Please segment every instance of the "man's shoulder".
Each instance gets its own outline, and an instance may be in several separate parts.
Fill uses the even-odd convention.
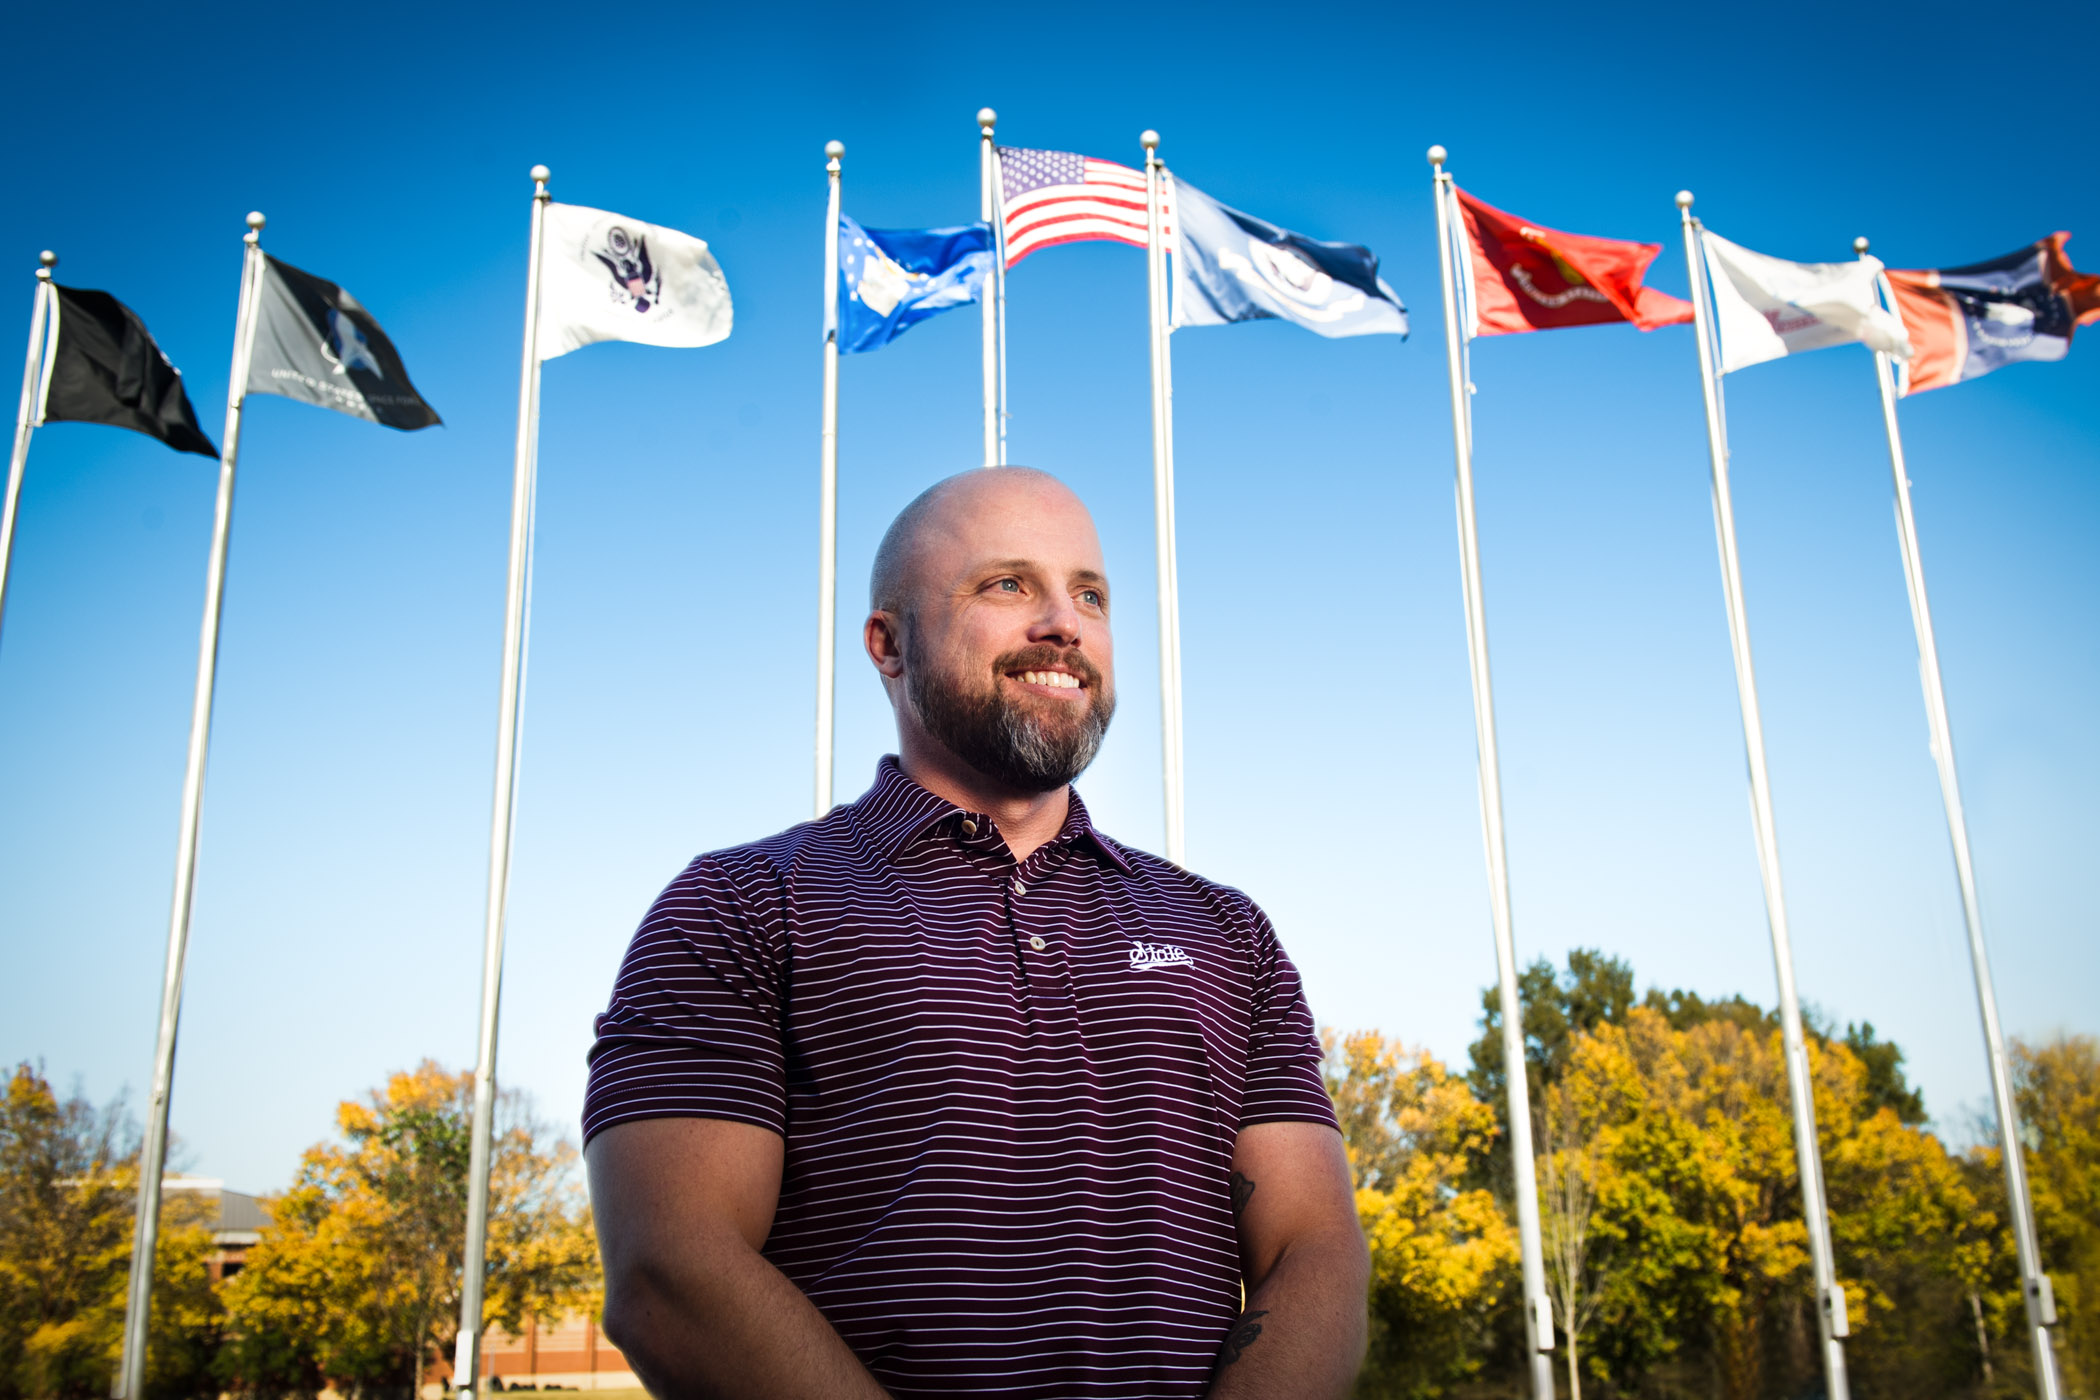
[[[864,854],[864,844],[853,827],[849,806],[842,804],[823,817],[803,822],[763,838],[702,853],[692,859],[679,879],[704,881],[725,879],[737,885],[779,883],[810,874],[839,873],[840,867]]]
[[[1248,929],[1268,929],[1269,920],[1258,904],[1241,889],[1204,877],[1170,860],[1115,839],[1096,829],[1093,838],[1119,855],[1130,872],[1128,877],[1142,894],[1168,902],[1205,908],[1225,924]]]

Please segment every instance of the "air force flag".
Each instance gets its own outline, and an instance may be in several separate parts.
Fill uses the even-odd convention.
[[[841,214],[837,231],[839,246],[839,349],[844,352],[870,351],[889,343],[910,326],[941,312],[979,300],[994,260],[990,229],[985,223],[934,229],[870,230]]]
[[[1214,325],[1262,319],[1283,319],[1329,338],[1384,333],[1407,335],[1407,312],[1397,296],[1378,275],[1378,257],[1362,246],[1314,240],[1223,205],[1177,178],[1173,196],[1178,222],[1173,247],[1174,327]]]

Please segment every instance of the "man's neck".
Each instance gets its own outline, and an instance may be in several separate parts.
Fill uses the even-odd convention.
[[[1066,784],[1044,793],[1024,793],[995,782],[966,764],[938,743],[918,735],[900,735],[899,763],[905,775],[925,789],[964,810],[984,813],[992,818],[1016,862],[1022,862],[1059,833],[1067,817],[1070,805],[1070,788]]]

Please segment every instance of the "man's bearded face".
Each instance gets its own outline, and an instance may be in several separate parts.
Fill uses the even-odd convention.
[[[1116,708],[1112,684],[1077,647],[1038,644],[1003,653],[986,665],[966,657],[930,656],[916,628],[906,623],[904,640],[906,693],[925,730],[959,758],[983,774],[1020,792],[1048,792],[1069,784],[1093,761]],[[1024,677],[1032,673],[1065,675],[1078,683],[1054,682],[1055,688],[1078,694],[1039,694]]]

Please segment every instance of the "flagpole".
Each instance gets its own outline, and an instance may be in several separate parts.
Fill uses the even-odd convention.
[[[1433,168],[1456,468],[1456,494],[1469,659],[1475,714],[1479,786],[1498,974],[1499,1006],[1512,1161],[1532,1388],[1537,1400],[1554,1400],[1555,1386],[1551,1357],[1554,1335],[1550,1300],[1546,1290],[1522,1010],[1514,949],[1512,908],[1505,841],[1497,739],[1473,485],[1470,395],[1457,302],[1454,231],[1450,207],[1454,186],[1446,167],[1447,151],[1438,144],[1426,153]]]
[[[117,1400],[142,1400],[145,1388],[152,1287],[169,1125],[171,1093],[188,937],[192,911],[204,775],[208,750],[243,401],[254,335],[255,305],[261,278],[260,230],[266,225],[262,213],[250,212],[247,223],[223,441],[185,776],[149,1118],[139,1155],[138,1196],[120,1369],[113,1393]]]
[[[997,395],[998,425],[998,461],[1002,466],[1009,462],[1008,436],[1010,413],[1008,398],[1005,279],[1006,257],[1004,229],[1003,162],[995,142],[991,149],[991,173],[992,209],[991,238],[994,261],[989,290],[995,299],[997,308],[996,353],[998,372]]]
[[[477,1391],[482,1326],[501,976],[514,822],[532,529],[536,498],[536,467],[540,372],[537,338],[545,210],[550,199],[548,167],[535,165],[529,173],[534,185],[530,230],[520,392],[514,462],[513,497],[486,912],[460,1316],[452,1377],[455,1388],[464,1394]]]
[[[989,282],[982,305],[983,441],[983,466],[1003,465],[1000,390],[1002,374],[999,362],[1001,312],[997,301],[1004,279],[995,275]],[[987,106],[976,114],[980,132],[981,217],[989,227],[995,216],[994,182],[996,174],[995,111]]]
[[[49,307],[55,294],[51,289],[52,270],[59,258],[48,249],[39,255],[23,384],[4,500],[0,507],[0,624],[4,624],[5,599],[21,488],[29,446],[38,415]]]
[[[841,212],[841,173],[844,145],[834,139],[825,146],[828,181],[828,209],[824,253],[823,366],[820,453],[820,542],[814,816],[822,819],[832,809],[834,780],[837,523],[838,335],[838,231]]]
[[[1874,359],[1892,471],[1900,553],[1914,625],[1932,755],[1937,770],[1966,925],[1976,993],[1988,1059],[2006,1189],[2010,1205],[2038,1396],[2043,1400],[2060,1400],[2061,1388],[2049,1329],[2056,1321],[2052,1287],[2042,1264],[2022,1152],[2022,1139],[1985,938],[1942,677],[1898,419],[1894,366],[1888,354],[1876,351]],[[1870,245],[1864,237],[1854,240],[1855,252],[1864,258]]]
[[[1147,268],[1151,380],[1161,685],[1163,797],[1166,858],[1185,865],[1185,810],[1178,589],[1174,521],[1170,357],[1162,197],[1163,165],[1158,157],[1159,133],[1147,129],[1139,138],[1144,150],[1148,209]]]
[[[1812,1096],[1812,1080],[1798,1002],[1774,817],[1729,486],[1728,451],[1699,223],[1691,213],[1692,193],[1677,193],[1690,279],[1710,456],[1714,515],[1745,742],[1754,830],[1777,979],[1796,1156],[1820,1317],[1821,1352],[1829,1400],[1848,1400],[1849,1390],[1843,1340],[1849,1333],[1845,1293],[1836,1278]]]

